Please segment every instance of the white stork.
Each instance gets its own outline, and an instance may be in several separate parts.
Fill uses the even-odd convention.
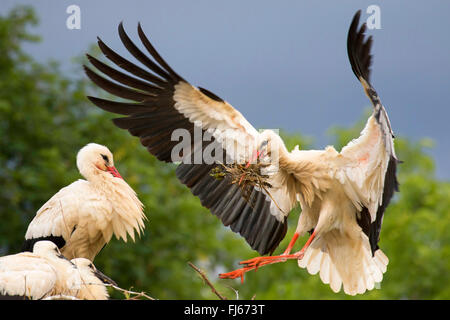
[[[59,247],[63,255],[69,259],[78,258],[86,258],[92,261],[99,252],[110,240],[113,234],[119,239],[127,240],[127,234],[135,241],[135,230],[139,235],[144,228],[144,219],[143,206],[132,189],[122,178],[114,166],[113,156],[107,147],[93,143],[89,143],[78,152],[76,164],[81,174],[86,180],[80,179],[63,188],[52,197],[37,211],[36,215],[29,225],[26,233],[22,251],[31,251],[35,242],[42,240],[51,240]]]
[[[231,105],[206,89],[194,87],[176,73],[160,56],[138,25],[138,35],[143,45],[154,60],[140,50],[126,34],[121,23],[118,30],[120,37],[127,50],[149,70],[144,69],[117,54],[99,39],[98,45],[107,58],[132,76],[111,67],[88,55],[91,64],[114,81],[107,79],[85,66],[85,72],[92,81],[109,93],[136,102],[118,102],[92,97],[88,98],[103,110],[127,116],[113,120],[115,125],[139,137],[142,144],[161,161],[170,162],[179,161],[179,145],[172,135],[175,129],[182,129],[191,134],[199,131],[208,137],[208,143],[192,141],[188,152],[181,151],[181,161],[176,171],[177,176],[223,224],[244,237],[250,246],[262,255],[272,253],[286,234],[287,226],[286,220],[291,209],[299,203],[302,209],[295,235],[282,256],[257,258],[245,261],[246,267],[220,276],[226,278],[243,277],[244,273],[266,264],[295,259],[312,274],[319,272],[323,282],[328,283],[336,293],[342,286],[347,294],[362,293],[373,288],[375,282],[380,282],[389,260],[378,247],[383,214],[398,184],[396,177],[397,160],[394,149],[393,136],[387,114],[370,82],[371,48],[372,38],[365,39],[365,24],[358,30],[360,11],[355,14],[348,35],[348,53],[352,69],[373,105],[374,110],[359,138],[352,141],[339,152],[330,146],[322,150],[295,150],[288,152],[281,138],[269,129],[260,133]],[[245,190],[228,175],[217,177],[224,163],[252,163],[256,158],[270,159],[272,166],[263,170],[268,177],[266,187],[254,185]],[[301,251],[290,254],[297,238],[309,231],[311,236]],[[203,155],[213,150],[224,157],[211,163],[205,160],[198,162],[198,150]]]
[[[54,243],[50,241],[39,241],[34,244],[33,252],[24,252],[8,256],[0,257],[0,299],[28,299],[37,300],[56,295],[72,296],[79,299],[102,300],[108,299],[109,296],[104,283],[116,285],[115,282],[96,269],[90,261],[83,258],[75,259],[71,261],[67,260],[60,252]]]

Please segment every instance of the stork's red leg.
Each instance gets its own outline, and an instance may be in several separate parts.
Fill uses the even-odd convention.
[[[299,234],[295,233],[287,248],[283,254],[278,256],[258,257],[248,260],[240,262],[240,264],[245,264],[246,266],[242,268],[226,273],[218,275],[221,279],[229,278],[233,279],[241,276],[241,282],[243,282],[245,273],[251,270],[257,270],[257,268],[268,264],[272,264],[285,261],[289,259],[300,259],[303,257],[304,253],[316,235],[314,231],[301,250],[291,255],[290,252],[295,243],[298,238]]]
[[[289,259],[300,259],[303,257],[304,253],[311,243],[315,236],[314,231],[301,250],[291,255],[290,252],[297,239],[299,235],[298,233],[295,233],[292,239],[284,253],[278,256],[272,256],[258,257],[244,261],[240,262],[240,264],[244,264],[248,267],[254,267],[256,271],[256,269],[260,266],[268,264],[267,262],[275,263],[279,262],[283,262]]]
[[[281,256],[285,257],[289,255],[295,243],[299,236],[300,235],[296,232],[292,238],[288,246],[282,255],[278,256],[260,257],[256,257],[245,261],[241,261],[240,264],[245,264],[247,267],[252,266],[256,266],[256,269],[263,261],[277,259]]]
[[[299,236],[299,233],[297,232],[295,232],[294,235],[284,253],[285,254],[290,254],[291,251],[293,247]]]

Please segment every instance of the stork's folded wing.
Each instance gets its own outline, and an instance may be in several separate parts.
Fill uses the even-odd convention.
[[[43,259],[37,257],[30,253],[23,253],[15,255],[7,256],[0,258],[0,296],[10,296],[18,298],[22,297],[30,299],[39,299],[44,297],[50,293],[53,289],[57,280],[57,275],[56,270]]]
[[[22,247],[22,251],[33,251],[33,247],[36,242],[44,240],[49,240],[56,244],[60,249],[65,246],[66,242],[69,238],[74,224],[74,216],[76,216],[78,212],[78,194],[74,190],[73,186],[80,185],[82,182],[77,181],[68,186],[61,189],[45,203],[42,206],[37,212],[36,215],[30,223],[25,234],[25,240]]]

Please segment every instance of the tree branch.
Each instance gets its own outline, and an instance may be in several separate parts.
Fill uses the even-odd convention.
[[[210,282],[205,273],[205,272],[200,269],[190,262],[188,262],[189,266],[195,270],[203,279],[206,283],[211,289],[212,291],[219,299],[224,300],[228,300],[228,298],[222,295],[215,289],[214,285]]]

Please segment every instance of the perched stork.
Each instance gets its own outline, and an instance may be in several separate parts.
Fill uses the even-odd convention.
[[[396,177],[397,158],[394,150],[393,135],[387,114],[370,82],[371,48],[372,38],[365,39],[365,24],[358,30],[360,11],[355,14],[348,35],[348,53],[352,69],[373,105],[374,110],[359,138],[352,141],[339,152],[330,146],[322,150],[295,150],[288,152],[281,138],[271,130],[265,130],[260,133],[231,105],[206,89],[194,87],[175,72],[158,54],[138,24],[138,35],[143,45],[154,60],[140,50],[129,38],[120,23],[119,35],[124,45],[133,56],[150,70],[144,69],[117,54],[99,39],[98,45],[107,58],[133,76],[120,71],[88,55],[91,64],[115,81],[111,81],[85,66],[86,75],[100,87],[112,94],[135,102],[118,102],[92,97],[88,98],[103,110],[127,116],[113,120],[115,125],[139,137],[142,144],[162,162],[181,162],[176,170],[177,176],[223,224],[244,237],[251,247],[262,255],[272,253],[286,234],[287,226],[286,220],[291,209],[299,203],[302,209],[295,234],[283,255],[260,257],[243,262],[245,267],[220,276],[224,278],[243,277],[244,273],[266,264],[295,259],[312,274],[319,272],[323,282],[329,283],[333,291],[338,292],[342,286],[347,294],[362,293],[373,288],[375,282],[380,282],[389,260],[378,246],[383,214],[398,184]],[[193,134],[200,131],[206,138],[200,143],[194,139],[188,149],[180,149],[176,139],[180,131],[173,135],[176,129]],[[257,179],[264,178],[264,183],[244,184],[247,179],[246,168],[254,175],[254,162],[268,161],[267,165],[258,167]],[[298,237],[308,232],[311,234],[303,249],[294,254],[290,253]],[[197,157],[210,153],[219,154],[223,157],[212,162]],[[229,174],[233,168],[242,169],[242,177]],[[247,165],[234,168],[233,163]]]
[[[92,261],[99,252],[110,240],[114,234],[118,240],[122,238],[126,243],[128,234],[134,242],[135,236],[135,230],[139,235],[144,228],[144,219],[143,206],[132,189],[122,178],[114,166],[113,156],[107,147],[93,143],[89,143],[78,152],[76,164],[81,174],[86,180],[80,179],[63,188],[52,197],[37,211],[36,215],[29,225],[26,233],[22,251],[31,251],[35,242],[43,240],[49,240],[54,242],[67,259],[86,258]]]
[[[34,244],[33,252],[24,252],[17,254],[8,256],[0,257],[0,299],[29,299],[36,300],[55,295],[60,295],[71,296],[80,299],[103,300],[108,299],[109,296],[106,289],[105,283],[116,285],[115,282],[96,269],[89,260],[82,258],[72,260],[72,262],[66,259],[60,252],[55,244],[50,241],[39,241]]]

